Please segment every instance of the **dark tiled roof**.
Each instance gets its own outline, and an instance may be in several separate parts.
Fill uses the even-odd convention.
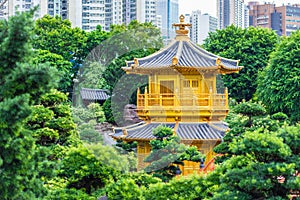
[[[220,57],[207,51],[198,46],[192,42],[188,40],[187,41],[183,40],[175,40],[168,45],[168,46],[157,52],[153,54],[143,58],[137,58],[138,65],[134,64],[134,61],[126,61],[127,65],[123,70],[130,69],[133,64],[137,69],[139,68],[144,69],[169,67],[172,66],[172,60],[174,57],[178,58],[178,62],[177,67],[186,67],[201,68],[203,69],[208,68],[217,67],[216,60],[220,58],[222,66],[230,70],[239,70],[243,67],[238,66],[239,61]]]
[[[212,124],[204,123],[179,123],[177,128],[176,133],[182,140],[217,140],[222,139],[228,127],[221,122],[219,123],[210,123]],[[124,127],[115,129],[115,133],[113,135],[114,138],[122,138],[132,140],[138,139],[145,140],[150,140],[155,138],[152,133],[153,129],[162,124],[174,129],[176,124],[174,123],[154,123],[146,124],[140,123],[140,125],[136,126]],[[120,130],[124,130],[126,128],[127,133],[126,137]]]
[[[179,124],[178,128],[176,132],[179,137],[183,140],[210,140],[220,139],[224,137],[225,131],[222,131],[214,128],[207,123],[179,123]]]
[[[153,129],[160,125],[164,125],[168,127],[173,128],[175,127],[175,123],[168,123],[164,124],[160,123],[150,123],[137,128],[127,130],[127,134],[126,139],[134,139],[138,138],[147,139],[153,139],[155,138],[152,133]]]
[[[80,92],[81,96],[82,99],[85,100],[105,100],[109,98],[109,96],[106,92],[105,90],[99,89],[95,89],[81,88]]]

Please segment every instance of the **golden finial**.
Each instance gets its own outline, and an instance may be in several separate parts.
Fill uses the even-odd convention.
[[[221,58],[217,58],[216,61],[216,65],[220,65],[221,63]]]
[[[178,31],[177,29],[176,31],[177,35],[187,35],[189,31],[190,30],[185,29],[185,27],[190,27],[191,25],[192,24],[186,23],[184,21],[185,18],[184,15],[182,15],[178,18],[180,19],[180,23],[174,24],[173,23],[173,27],[179,27]]]
[[[178,59],[175,55],[175,57],[173,57],[172,61],[172,65],[177,65],[178,63]]]
[[[178,18],[180,19],[180,23],[184,23],[184,19],[185,19],[184,15],[182,15]]]
[[[134,58],[134,63],[135,65],[139,65],[138,59],[136,58]]]

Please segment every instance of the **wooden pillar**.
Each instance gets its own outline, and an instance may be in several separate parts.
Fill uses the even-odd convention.
[[[145,88],[145,93],[144,91],[145,101],[145,107],[148,107],[148,91],[146,86]]]
[[[137,91],[137,107],[141,106],[140,103],[140,88],[138,88]]]
[[[213,106],[213,92],[212,87],[210,87],[209,92],[209,99],[210,103],[209,103],[211,110]]]
[[[225,92],[224,90],[225,96],[225,105],[226,109],[230,108],[228,106],[228,89],[229,88],[225,87]]]

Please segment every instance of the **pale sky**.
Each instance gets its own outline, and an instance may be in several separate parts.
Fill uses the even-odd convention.
[[[216,4],[217,0],[179,0],[179,13],[182,14],[189,14],[193,11],[196,10],[201,10],[202,14],[207,13],[215,17],[216,17]],[[300,0],[266,0],[255,0],[257,1],[261,3],[268,2],[274,3],[273,2],[278,6],[280,6],[284,3],[286,5],[289,3],[293,4],[298,3],[300,3]],[[251,1],[256,1],[254,0],[245,0],[246,4],[247,3]]]

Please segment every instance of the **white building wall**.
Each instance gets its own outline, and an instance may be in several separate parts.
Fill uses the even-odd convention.
[[[245,28],[247,24],[246,19],[247,11],[246,13],[244,0],[217,0],[217,9],[218,25],[219,29],[221,29],[233,24],[238,27]]]
[[[137,3],[137,10],[136,8],[137,16],[137,21],[141,22],[142,23],[147,22],[151,22],[155,25],[157,25],[157,10],[157,0],[138,0]]]
[[[249,9],[247,5],[244,5],[244,28],[248,28],[249,26],[249,22],[250,24],[249,19]]]
[[[157,15],[156,19],[156,23],[157,29],[158,27],[161,31],[162,27],[162,16],[161,15]]]
[[[209,32],[214,31],[216,31],[218,25],[217,20],[218,19],[207,14],[202,14],[200,10],[196,10],[198,11],[193,11],[190,17],[190,19],[192,26],[190,30],[190,37],[192,41],[198,44],[203,44],[204,40],[208,37]]]
[[[77,27],[82,28],[82,24],[83,12],[82,8],[83,4],[83,1],[81,0],[69,0],[69,19],[72,25],[72,27]]]
[[[68,19],[69,17],[69,5],[71,5],[73,0],[55,0],[51,1],[47,0],[25,0],[27,1],[21,0],[8,0],[4,7],[0,8],[0,18],[4,18],[7,19],[8,17],[16,14],[16,12],[21,12],[28,11],[36,6],[39,6],[39,8],[35,13],[34,19],[40,18],[47,14],[51,16],[59,15],[60,16],[64,19]],[[0,5],[3,1],[5,0],[0,0]]]

